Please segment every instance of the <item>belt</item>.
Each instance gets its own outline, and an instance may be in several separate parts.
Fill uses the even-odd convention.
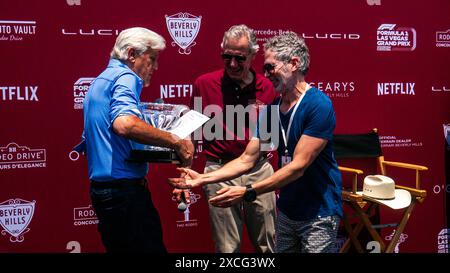
[[[91,180],[91,187],[96,188],[104,189],[105,188],[118,188],[130,186],[146,186],[147,182],[148,181],[144,178],[139,178],[141,179],[121,179],[106,181],[97,181]]]
[[[235,159],[226,159],[218,158],[207,155],[206,156],[206,161],[208,161],[220,164],[225,164]],[[266,159],[271,158],[273,155],[270,153],[266,153],[257,161],[259,162]]]
[[[209,161],[220,164],[225,164],[235,159],[226,159],[218,158],[207,155],[206,156],[206,160]]]

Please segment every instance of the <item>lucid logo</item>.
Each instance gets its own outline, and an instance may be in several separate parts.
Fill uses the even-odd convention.
[[[118,35],[120,31],[116,29],[93,29],[95,28],[87,29],[70,29],[62,28],[62,31],[61,29],[63,35],[72,35],[91,36],[107,36]]]
[[[356,40],[360,39],[360,34],[352,33],[306,33],[302,33],[301,36],[305,39],[343,39]]]
[[[449,88],[445,86],[432,86],[432,91],[435,92],[449,92],[450,90],[450,88]]]

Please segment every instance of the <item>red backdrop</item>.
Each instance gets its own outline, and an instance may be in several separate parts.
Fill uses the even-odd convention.
[[[141,101],[153,101],[161,96],[165,102],[187,104],[194,79],[201,74],[221,67],[220,44],[224,31],[234,24],[244,23],[256,30],[261,44],[268,38],[285,30],[292,30],[304,36],[311,52],[311,68],[306,80],[323,90],[333,101],[337,115],[336,133],[365,132],[375,127],[379,129],[385,155],[388,160],[409,162],[428,166],[430,170],[423,175],[423,187],[429,192],[425,202],[416,207],[398,247],[400,252],[439,252],[448,249],[445,200],[449,191],[446,183],[444,162],[445,152],[442,124],[450,122],[450,16],[450,2],[445,0],[411,1],[360,0],[356,1],[174,1],[133,1],[131,5],[111,1],[61,0],[55,1],[5,0],[0,3],[0,120],[0,252],[103,252],[96,226],[97,221],[90,205],[86,158],[71,152],[71,148],[79,141],[83,126],[81,104],[91,78],[96,77],[106,66],[112,46],[119,31],[134,26],[146,27],[160,33],[167,41],[167,48],[160,56],[159,67],[149,87],[143,90]],[[186,214],[178,212],[165,178],[176,175],[173,165],[152,165],[148,176],[155,205],[160,213],[164,230],[164,240],[170,252],[213,252],[209,226],[207,203],[200,189],[193,189],[196,199]],[[260,72],[263,59],[259,53],[254,67]],[[194,166],[199,169],[204,165],[200,155]],[[246,237],[242,250],[252,251]],[[176,21],[189,24],[172,24]]]

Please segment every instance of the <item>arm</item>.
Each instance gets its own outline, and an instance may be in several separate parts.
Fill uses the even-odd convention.
[[[261,156],[261,152],[259,148],[260,140],[255,138],[248,143],[244,152],[237,158],[229,162],[219,169],[209,173],[201,174],[189,169],[180,169],[180,171],[184,172],[188,175],[181,178],[169,178],[169,183],[173,186],[179,188],[190,188],[233,179],[247,172],[255,166]]]
[[[294,150],[293,159],[290,163],[285,166],[266,179],[252,185],[258,194],[272,191],[282,187],[296,180],[302,176],[307,168],[312,164],[319,154],[325,147],[328,141],[324,139],[313,137],[306,135],[302,135]]]
[[[158,129],[151,126],[144,121],[133,115],[123,115],[116,118],[113,123],[112,126],[113,131],[120,136],[127,138],[140,143],[171,148],[175,150],[182,160],[185,165],[190,165],[194,151],[193,145],[190,140],[183,140],[172,134]]]
[[[310,166],[327,144],[327,140],[306,135],[302,135],[294,150],[293,160],[288,164],[278,170],[271,176],[263,180],[253,184],[252,186],[258,194],[269,192],[282,187],[289,183],[296,180],[302,176],[307,168]],[[237,186],[231,187],[223,188],[217,192],[218,196],[210,199],[210,204],[217,206],[229,206],[241,200],[245,192],[246,187]]]

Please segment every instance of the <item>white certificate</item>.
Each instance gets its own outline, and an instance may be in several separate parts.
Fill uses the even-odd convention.
[[[176,126],[172,127],[169,131],[171,133],[176,135],[182,139],[184,139],[210,119],[210,118],[194,110],[190,110],[190,111],[186,113],[178,119]]]

